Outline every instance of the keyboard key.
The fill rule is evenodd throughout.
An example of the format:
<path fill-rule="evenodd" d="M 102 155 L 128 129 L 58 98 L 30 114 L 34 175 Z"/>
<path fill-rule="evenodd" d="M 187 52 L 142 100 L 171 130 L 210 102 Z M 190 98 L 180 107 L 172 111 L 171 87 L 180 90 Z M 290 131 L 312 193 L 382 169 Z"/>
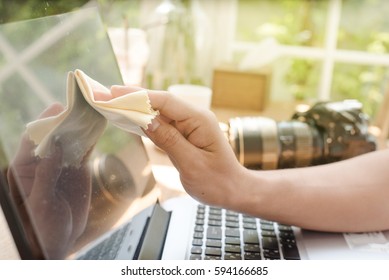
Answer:
<path fill-rule="evenodd" d="M 226 215 L 231 216 L 239 216 L 240 214 L 240 213 L 230 210 L 226 210 Z"/>
<path fill-rule="evenodd" d="M 245 260 L 261 260 L 262 258 L 260 253 L 256 252 L 245 252 L 244 257 Z"/>
<path fill-rule="evenodd" d="M 274 222 L 266 220 L 261 219 L 260 222 L 261 225 L 266 225 L 264 224 L 270 225 L 274 225 Z"/>
<path fill-rule="evenodd" d="M 213 220 L 220 221 L 222 220 L 222 218 L 221 214 L 219 215 L 210 214 L 208 217 L 209 220 Z"/>
<path fill-rule="evenodd" d="M 287 244 L 296 245 L 296 241 L 294 237 L 290 238 L 280 238 L 280 243 L 283 244 Z"/>
<path fill-rule="evenodd" d="M 294 239 L 294 234 L 293 230 L 292 232 L 281 231 L 279 234 L 279 236 L 281 239 L 285 239 L 292 238 Z"/>
<path fill-rule="evenodd" d="M 233 253 L 225 253 L 224 258 L 226 260 L 241 260 L 242 258 L 241 254 Z"/>
<path fill-rule="evenodd" d="M 239 222 L 227 221 L 226 222 L 225 226 L 229 228 L 239 228 Z"/>
<path fill-rule="evenodd" d="M 265 224 L 261 224 L 261 230 L 274 231 L 274 225 Z"/>
<path fill-rule="evenodd" d="M 243 239 L 245 244 L 259 244 L 259 239 L 257 231 L 253 230 L 247 230 L 243 231 Z"/>
<path fill-rule="evenodd" d="M 221 260 L 221 257 L 219 256 L 215 256 L 209 255 L 211 256 L 205 256 L 204 260 Z"/>
<path fill-rule="evenodd" d="M 224 250 L 225 252 L 234 253 L 241 253 L 241 249 L 240 246 L 234 245 L 232 245 L 228 244 L 230 245 L 225 245 Z"/>
<path fill-rule="evenodd" d="M 239 223 L 239 216 L 231 215 L 226 215 L 226 221 Z"/>
<path fill-rule="evenodd" d="M 202 239 L 197 238 L 193 238 L 192 245 L 197 246 L 202 246 L 203 242 Z"/>
<path fill-rule="evenodd" d="M 277 250 L 278 248 L 278 242 L 277 238 L 271 237 L 266 237 L 266 236 L 262 238 L 262 247 L 265 249 Z"/>
<path fill-rule="evenodd" d="M 290 260 L 300 260 L 300 257 L 297 246 L 294 244 L 282 244 L 281 249 L 282 247 L 282 252 L 285 259 Z"/>
<path fill-rule="evenodd" d="M 201 213 L 198 213 L 196 216 L 197 219 L 204 220 L 205 219 L 205 215 Z"/>
<path fill-rule="evenodd" d="M 261 249 L 259 245 L 257 244 L 245 244 L 244 247 L 244 251 L 247 252 L 255 252 L 260 253 L 261 251 Z"/>
<path fill-rule="evenodd" d="M 264 258 L 266 259 L 273 260 L 277 260 L 281 258 L 279 250 L 265 249 L 264 250 Z"/>
<path fill-rule="evenodd" d="M 225 239 L 225 243 L 228 244 L 240 245 L 240 238 L 234 237 L 226 237 Z"/>
<path fill-rule="evenodd" d="M 221 227 L 222 225 L 222 221 L 218 220 L 209 220 L 208 223 L 208 225 L 213 226 Z"/>
<path fill-rule="evenodd" d="M 202 208 L 198 208 L 197 213 L 198 214 L 205 214 L 205 208 L 204 207 Z"/>
<path fill-rule="evenodd" d="M 217 256 L 221 256 L 222 254 L 222 250 L 219 248 L 210 247 L 206 247 L 205 251 L 205 255 L 210 256 L 208 255 Z"/>
<path fill-rule="evenodd" d="M 275 231 L 263 230 L 261 232 L 261 236 L 266 237 L 275 237 L 276 239 L 277 235 Z"/>
<path fill-rule="evenodd" d="M 209 226 L 207 229 L 207 239 L 217 239 L 221 240 L 222 238 L 222 229 L 219 227 Z"/>
<path fill-rule="evenodd" d="M 202 258 L 200 254 L 194 254 L 190 255 L 190 260 L 202 260 Z"/>
<path fill-rule="evenodd" d="M 204 231 L 204 227 L 199 225 L 196 225 L 194 230 L 197 232 L 203 232 Z"/>
<path fill-rule="evenodd" d="M 210 239 L 206 240 L 206 246 L 209 247 L 216 247 L 221 248 L 222 246 L 222 242 L 219 240 L 213 239 Z"/>
<path fill-rule="evenodd" d="M 222 209 L 215 207 L 210 207 L 209 210 L 209 214 L 212 215 L 221 215 L 222 213 Z"/>
<path fill-rule="evenodd" d="M 205 209 L 207 206 L 203 204 L 198 204 L 197 208 L 199 209 L 197 210 L 205 210 Z"/>
<path fill-rule="evenodd" d="M 245 223 L 256 223 L 256 219 L 254 217 L 244 216 L 243 221 Z"/>
<path fill-rule="evenodd" d="M 194 232 L 193 238 L 203 239 L 203 233 L 201 232 Z"/>
<path fill-rule="evenodd" d="M 287 225 L 279 224 L 278 227 L 279 231 L 282 232 L 293 232 L 293 230 L 291 226 Z"/>
<path fill-rule="evenodd" d="M 191 249 L 191 253 L 194 254 L 202 254 L 202 248 L 199 246 L 193 246 Z"/>
<path fill-rule="evenodd" d="M 251 229 L 256 230 L 257 228 L 256 224 L 255 223 L 245 222 L 243 224 L 243 228 L 246 229 Z"/>
<path fill-rule="evenodd" d="M 239 229 L 231 228 L 226 228 L 225 232 L 225 236 L 232 237 L 240 237 L 240 231 Z"/>

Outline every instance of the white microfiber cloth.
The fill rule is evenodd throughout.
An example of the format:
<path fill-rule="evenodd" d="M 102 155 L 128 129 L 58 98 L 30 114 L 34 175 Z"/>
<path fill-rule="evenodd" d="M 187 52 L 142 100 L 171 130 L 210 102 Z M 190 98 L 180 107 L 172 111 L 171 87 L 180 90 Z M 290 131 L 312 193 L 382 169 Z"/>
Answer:
<path fill-rule="evenodd" d="M 54 149 L 53 145 L 57 142 L 61 145 L 63 152 L 63 165 L 79 167 L 81 162 L 85 155 L 98 140 L 103 133 L 107 124 L 107 120 L 116 126 L 126 131 L 135 133 L 143 137 L 144 133 L 141 128 L 146 129 L 158 112 L 152 109 L 146 90 L 141 90 L 120 96 L 107 101 L 103 101 L 95 100 L 94 91 L 110 93 L 109 89 L 89 77 L 79 69 L 68 73 L 67 84 L 67 105 L 65 110 L 58 115 L 37 120 L 27 124 L 27 133 L 32 141 L 36 144 L 35 155 L 42 158 L 48 156 Z"/>

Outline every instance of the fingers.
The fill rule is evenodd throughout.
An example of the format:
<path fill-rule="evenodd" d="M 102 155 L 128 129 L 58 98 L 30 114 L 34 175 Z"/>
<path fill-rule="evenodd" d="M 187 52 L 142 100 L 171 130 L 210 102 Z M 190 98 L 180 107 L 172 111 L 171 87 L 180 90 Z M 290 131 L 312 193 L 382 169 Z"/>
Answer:
<path fill-rule="evenodd" d="M 182 121 L 189 118 L 200 115 L 199 108 L 193 106 L 179 98 L 167 92 L 163 91 L 159 91 L 149 90 L 148 95 L 152 106 L 154 110 L 159 110 L 160 114 L 170 119 L 178 121 Z"/>
<path fill-rule="evenodd" d="M 104 86 L 95 80 L 85 75 L 83 75 L 86 80 L 86 83 L 89 84 L 93 92 L 93 96 L 96 101 L 107 101 L 112 99 L 112 96 L 109 90 Z"/>
<path fill-rule="evenodd" d="M 111 87 L 111 92 L 112 98 L 118 97 L 123 95 L 141 90 L 145 89 L 140 87 L 134 86 L 125 86 L 115 85 Z"/>
<path fill-rule="evenodd" d="M 196 112 L 197 112 L 196 108 L 187 103 L 182 102 L 179 98 L 165 91 L 152 90 L 148 90 L 148 95 L 152 106 L 154 110 L 159 110 L 161 114 L 165 119 L 165 121 L 175 120 L 180 121 L 190 117 Z M 113 98 L 141 90 L 145 89 L 140 87 L 134 86 L 119 86 L 115 85 L 111 87 L 111 94 Z"/>
<path fill-rule="evenodd" d="M 58 143 L 57 143 L 54 150 L 48 157 L 42 158 L 36 168 L 35 173 L 34 184 L 30 195 L 31 199 L 37 198 L 45 195 L 49 196 L 55 192 L 57 182 L 62 170 L 62 149 Z"/>
<path fill-rule="evenodd" d="M 44 118 L 51 116 L 57 115 L 63 111 L 64 109 L 63 105 L 59 103 L 54 103 L 45 109 L 38 117 L 39 119 Z"/>
<path fill-rule="evenodd" d="M 197 153 L 201 152 L 198 148 L 202 149 L 214 142 L 213 136 L 207 137 L 214 131 L 215 121 L 205 112 L 200 109 L 165 91 L 148 90 L 148 95 L 152 107 L 160 112 L 160 115 L 154 119 L 145 132 L 150 139 L 158 146 L 167 152 L 171 158 L 175 160 L 177 163 L 184 162 L 191 156 L 191 153 Z M 143 89 L 142 88 L 130 86 L 113 86 L 110 93 L 116 97 Z"/>
<path fill-rule="evenodd" d="M 186 163 L 188 158 L 195 157 L 194 153 L 197 153 L 197 149 L 183 136 L 181 132 L 172 125 L 166 122 L 158 117 L 154 119 L 152 125 L 150 125 L 148 130 L 145 131 L 146 135 L 159 147 L 168 153 L 169 157 L 171 157 L 172 161 L 178 164 L 182 163 Z"/>
<path fill-rule="evenodd" d="M 25 165 L 30 163 L 34 161 L 35 160 L 31 152 L 34 148 L 34 144 L 29 138 L 27 134 L 24 134 L 22 137 L 20 142 L 18 151 L 14 158 L 12 166 L 13 165 Z M 45 109 L 38 117 L 38 119 L 40 119 L 52 116 L 57 115 L 63 111 L 64 107 L 59 103 L 54 103 Z"/>

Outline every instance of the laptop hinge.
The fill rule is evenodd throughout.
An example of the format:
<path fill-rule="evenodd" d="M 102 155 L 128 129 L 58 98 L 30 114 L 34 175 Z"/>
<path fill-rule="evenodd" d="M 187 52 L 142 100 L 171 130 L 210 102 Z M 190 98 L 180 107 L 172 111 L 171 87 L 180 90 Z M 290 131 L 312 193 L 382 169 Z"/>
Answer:
<path fill-rule="evenodd" d="M 161 207 L 159 203 L 156 203 L 150 218 L 148 224 L 139 252 L 137 259 L 142 260 L 156 260 L 161 259 L 163 249 L 170 219 L 171 213 L 166 211 Z"/>

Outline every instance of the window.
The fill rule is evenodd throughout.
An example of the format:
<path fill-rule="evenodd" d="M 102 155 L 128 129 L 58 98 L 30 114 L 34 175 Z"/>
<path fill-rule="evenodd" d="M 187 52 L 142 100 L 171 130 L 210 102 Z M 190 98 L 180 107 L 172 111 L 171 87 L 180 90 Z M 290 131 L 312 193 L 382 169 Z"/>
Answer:
<path fill-rule="evenodd" d="M 260 44 L 271 38 L 276 40 L 277 48 L 269 48 L 274 52 L 271 67 L 273 75 L 271 90 L 271 100 L 302 100 L 306 102 L 321 100 L 338 100 L 350 98 L 356 98 L 364 104 L 364 111 L 374 117 L 388 83 L 387 79 L 389 62 L 389 19 L 387 15 L 389 11 L 389 2 L 384 0 L 367 0 L 363 1 L 343 0 L 324 0 L 318 1 L 302 0 L 298 1 L 290 0 L 277 1 L 265 0 L 252 1 L 248 0 L 238 0 L 237 31 L 234 44 L 234 54 L 237 61 L 260 46 Z"/>
<path fill-rule="evenodd" d="M 212 61 L 206 59 L 208 65 L 217 66 L 221 60 L 230 60 L 230 43 L 234 27 L 236 31 L 232 45 L 234 62 L 241 63 L 245 59 L 259 54 L 254 53 L 261 48 L 266 49 L 258 59 L 251 59 L 249 67 L 259 67 L 261 58 L 269 61 L 272 75 L 271 101 L 300 101 L 312 103 L 318 100 L 338 100 L 348 98 L 358 98 L 364 105 L 364 110 L 374 117 L 388 84 L 389 43 L 389 1 L 381 0 L 241 0 L 208 1 L 198 0 L 208 15 L 208 18 L 212 19 L 215 39 L 212 43 Z M 105 23 L 110 27 L 122 27 L 125 21 L 131 27 L 142 27 L 141 22 L 161 0 L 136 0 L 128 1 L 98 0 Z M 29 0 L 23 5 L 0 0 L 0 23 L 71 11 L 86 4 L 88 0 L 78 0 L 71 4 L 65 1 L 49 1 Z"/>

